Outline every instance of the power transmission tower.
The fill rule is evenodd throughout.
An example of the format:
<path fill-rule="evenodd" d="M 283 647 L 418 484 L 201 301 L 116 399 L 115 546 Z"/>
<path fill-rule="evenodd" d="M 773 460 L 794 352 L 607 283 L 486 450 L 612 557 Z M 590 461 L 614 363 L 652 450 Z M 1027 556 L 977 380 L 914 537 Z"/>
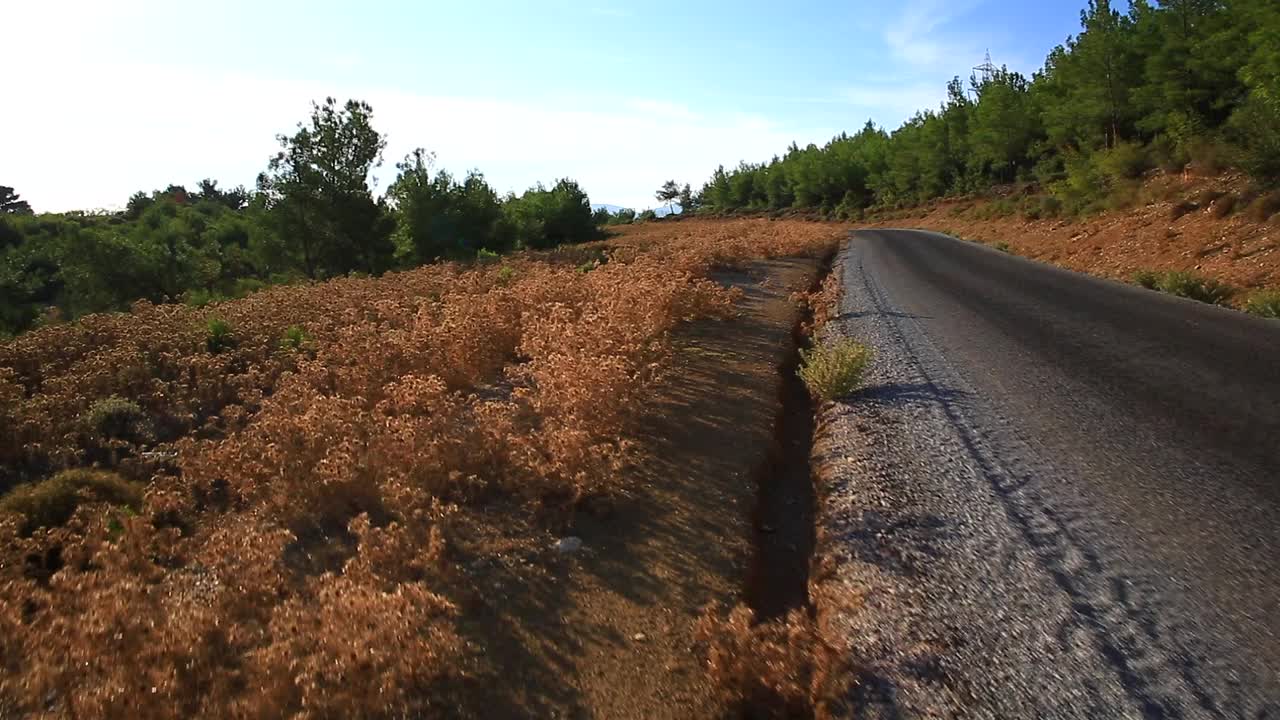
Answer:
<path fill-rule="evenodd" d="M 972 69 L 981 73 L 980 77 L 983 84 L 991 81 L 994 77 L 996 72 L 996 68 L 993 63 L 989 50 L 985 54 L 984 62 L 980 65 Z"/>
<path fill-rule="evenodd" d="M 983 86 L 995 78 L 996 68 L 993 64 L 989 50 L 987 50 L 983 64 L 971 68 L 975 72 L 971 74 L 970 85 L 966 93 L 971 99 L 976 101 L 978 96 L 978 90 Z"/>

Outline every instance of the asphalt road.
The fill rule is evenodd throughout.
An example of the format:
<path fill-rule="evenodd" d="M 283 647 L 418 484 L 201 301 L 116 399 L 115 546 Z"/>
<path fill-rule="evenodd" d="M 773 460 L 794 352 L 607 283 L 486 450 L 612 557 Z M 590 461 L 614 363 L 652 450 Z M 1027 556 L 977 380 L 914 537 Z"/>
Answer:
<path fill-rule="evenodd" d="M 847 467 L 827 509 L 830 532 L 844 540 L 847 580 L 869 588 L 868 600 L 848 630 L 867 639 L 856 661 L 865 669 L 855 703 L 870 716 L 1230 718 L 1280 718 L 1280 323 L 1034 263 L 993 249 L 923 231 L 857 231 L 843 254 L 844 298 L 833 332 L 862 338 L 878 352 L 864 391 L 850 400 L 830 424 Z"/>

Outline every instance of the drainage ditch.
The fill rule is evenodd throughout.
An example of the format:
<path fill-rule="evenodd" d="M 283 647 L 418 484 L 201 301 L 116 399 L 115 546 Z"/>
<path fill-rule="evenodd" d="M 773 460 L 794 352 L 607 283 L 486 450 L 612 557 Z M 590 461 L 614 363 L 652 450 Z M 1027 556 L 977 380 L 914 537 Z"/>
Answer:
<path fill-rule="evenodd" d="M 744 595 L 758 622 L 781 621 L 793 610 L 813 613 L 809 595 L 810 570 L 815 548 L 816 494 L 810 466 L 810 457 L 815 425 L 815 408 L 806 387 L 797 374 L 800 361 L 799 350 L 809 342 L 804 329 L 812 323 L 812 308 L 806 307 L 792 333 L 793 350 L 779 369 L 780 410 L 775 423 L 774 445 L 757 478 L 757 498 L 752 517 L 754 558 L 748 574 Z M 799 707 L 781 697 L 767 696 L 751 701 L 742 710 L 742 716 L 748 718 L 786 717 L 791 718 L 809 718 L 813 716 L 812 706 Z M 834 254 L 825 258 L 810 292 L 816 292 L 830 272 Z M 804 656 L 809 649 L 800 649 L 798 656 Z"/>

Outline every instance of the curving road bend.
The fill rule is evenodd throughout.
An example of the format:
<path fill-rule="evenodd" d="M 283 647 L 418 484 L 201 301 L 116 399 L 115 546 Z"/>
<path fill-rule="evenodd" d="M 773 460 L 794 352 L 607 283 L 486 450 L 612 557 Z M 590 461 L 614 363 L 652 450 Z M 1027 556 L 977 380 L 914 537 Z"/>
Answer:
<path fill-rule="evenodd" d="M 845 285 L 840 316 L 826 331 L 856 337 L 877 350 L 866 389 L 822 418 L 827 440 L 816 452 L 835 472 L 822 510 L 827 536 L 834 539 L 843 580 L 865 592 L 862 606 L 845 617 L 860 675 L 852 702 L 858 714 L 874 717 L 1001 717 L 1280 718 L 1280 324 L 1055 268 L 929 231 L 871 230 L 854 233 L 840 260 Z"/>

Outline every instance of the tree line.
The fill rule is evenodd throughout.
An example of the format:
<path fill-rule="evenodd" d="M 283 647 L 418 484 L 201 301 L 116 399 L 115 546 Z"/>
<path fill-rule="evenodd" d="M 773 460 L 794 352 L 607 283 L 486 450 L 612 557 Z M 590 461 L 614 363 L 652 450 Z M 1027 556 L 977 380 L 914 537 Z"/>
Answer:
<path fill-rule="evenodd" d="M 1156 166 L 1173 172 L 1195 165 L 1211 173 L 1224 165 L 1241 168 L 1262 188 L 1280 183 L 1280 3 L 1272 0 L 1134 0 L 1122 14 L 1107 0 L 1091 0 L 1081 13 L 1081 31 L 1050 52 L 1042 69 L 1029 78 L 1004 66 L 971 76 L 967 84 L 956 76 L 947 87 L 947 98 L 937 110 L 923 110 L 890 133 L 869 123 L 854 135 L 843 133 L 823 146 L 792 147 L 769 162 L 717 169 L 698 195 L 703 204 L 712 210 L 810 208 L 857 218 L 866 208 L 910 205 L 949 194 L 974 192 L 1013 181 L 1038 182 L 1050 195 L 1052 212 L 1086 212 L 1104 207 L 1109 197 Z"/>
<path fill-rule="evenodd" d="M 355 273 L 375 274 L 441 259 L 473 258 L 479 253 L 544 248 L 602 237 L 586 193 L 573 180 L 561 179 L 549 187 L 539 184 L 523 193 L 502 196 L 475 170 L 460 178 L 434 166 L 434 156 L 418 148 L 396 165 L 397 175 L 383 196 L 376 196 L 369 177 L 382 163 L 386 140 L 372 125 L 372 109 L 367 103 L 326 98 L 292 134 L 278 136 L 280 148 L 252 188 L 223 189 L 213 180 L 202 180 L 193 190 L 179 185 L 131 196 L 122 212 L 74 212 L 36 215 L 11 187 L 0 187 L 0 334 L 15 334 L 43 322 L 126 308 L 134 300 L 203 302 L 242 295 L 269 284 L 323 279 Z"/>

